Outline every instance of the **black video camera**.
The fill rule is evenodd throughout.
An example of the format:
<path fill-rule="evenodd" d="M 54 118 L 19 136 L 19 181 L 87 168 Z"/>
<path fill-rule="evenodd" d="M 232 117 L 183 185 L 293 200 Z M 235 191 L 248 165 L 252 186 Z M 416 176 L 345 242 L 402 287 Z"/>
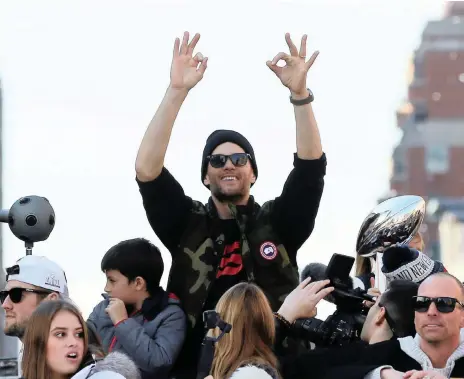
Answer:
<path fill-rule="evenodd" d="M 221 334 L 216 338 L 208 336 L 205 338 L 210 338 L 217 342 L 225 333 L 229 333 L 232 327 L 231 325 L 222 320 L 217 312 L 213 310 L 203 312 L 203 321 L 206 329 L 211 330 L 217 328 L 221 329 Z"/>
<path fill-rule="evenodd" d="M 315 280 L 330 279 L 330 285 L 336 289 L 324 299 L 335 304 L 337 308 L 335 312 L 324 321 L 314 318 L 304 319 L 300 319 L 295 322 L 295 330 L 300 338 L 303 338 L 319 346 L 342 346 L 360 339 L 361 331 L 369 309 L 364 306 L 364 301 L 374 301 L 374 298 L 359 288 L 353 289 L 353 284 L 352 279 L 349 275 L 355 260 L 353 257 L 334 253 L 329 264 L 323 273 L 308 273 Z"/>
<path fill-rule="evenodd" d="M 214 353 L 215 345 L 225 334 L 231 332 L 232 326 L 221 319 L 219 314 L 213 310 L 208 310 L 203 313 L 203 320 L 205 328 L 207 332 L 202 344 L 202 349 L 197 372 L 197 379 L 203 379 L 209 375 L 214 357 Z M 209 336 L 208 332 L 217 328 L 222 332 L 217 337 Z"/>

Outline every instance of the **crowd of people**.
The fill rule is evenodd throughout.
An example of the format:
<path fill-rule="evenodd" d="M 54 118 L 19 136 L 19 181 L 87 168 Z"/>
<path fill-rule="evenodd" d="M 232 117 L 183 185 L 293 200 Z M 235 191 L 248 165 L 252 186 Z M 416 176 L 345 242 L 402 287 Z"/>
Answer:
<path fill-rule="evenodd" d="M 367 314 L 358 340 L 339 346 L 316 346 L 298 335 L 297 320 L 316 318 L 317 304 L 335 290 L 335 284 L 328 280 L 300 279 L 296 254 L 312 232 L 323 192 L 327 164 L 311 104 L 315 97 L 306 84 L 307 74 L 318 55 L 317 51 L 307 59 L 305 35 L 298 49 L 287 33 L 288 52 L 278 54 L 266 64 L 289 91 L 296 121 L 296 150 L 292 168 L 279 197 L 259 205 L 249 191 L 258 178 L 258 165 L 252 145 L 243 135 L 231 130 L 216 130 L 207 139 L 202 155 L 201 181 L 211 194 L 207 205 L 185 195 L 183 188 L 165 166 L 165 155 L 176 118 L 191 89 L 200 82 L 207 68 L 208 58 L 194 51 L 201 36 L 190 37 L 188 32 L 174 42 L 170 85 L 142 140 L 135 163 L 136 179 L 148 220 L 155 234 L 173 257 L 166 290 L 159 285 L 165 267 L 159 248 L 143 238 L 121 241 L 109 249 L 101 260 L 101 270 L 107 278 L 104 297 L 85 321 L 69 293 L 65 271 L 46 257 L 27 255 L 7 269 L 6 286 L 0 293 L 0 298 L 5 314 L 4 334 L 21 339 L 20 377 L 27 379 L 63 379 L 67 378 L 184 379 L 232 379 L 373 378 L 439 379 L 464 376 L 464 342 L 460 336 L 464 323 L 464 287 L 460 281 L 422 253 L 424 246 L 419 233 L 406 247 L 392 247 L 394 254 L 405 257 L 398 268 L 398 259 L 386 266 L 386 275 L 391 274 L 387 290 L 382 293 L 374 287 L 371 261 L 358 259 L 355 286 L 373 296 L 373 301 L 366 301 L 363 306 Z M 405 270 L 418 261 L 425 269 L 411 280 L 395 279 L 399 270 Z"/>

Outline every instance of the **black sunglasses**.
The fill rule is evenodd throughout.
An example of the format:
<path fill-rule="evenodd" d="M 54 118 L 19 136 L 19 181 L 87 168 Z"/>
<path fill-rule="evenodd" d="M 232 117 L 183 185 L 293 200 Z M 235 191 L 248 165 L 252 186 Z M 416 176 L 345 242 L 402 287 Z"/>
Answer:
<path fill-rule="evenodd" d="M 248 154 L 244 153 L 235 153 L 230 155 L 218 154 L 211 155 L 207 157 L 210 163 L 213 168 L 220 168 L 224 167 L 228 159 L 230 159 L 233 165 L 237 167 L 241 167 L 246 165 L 248 161 L 252 157 Z"/>
<path fill-rule="evenodd" d="M 52 293 L 50 291 L 40 290 L 31 289 L 25 288 L 21 288 L 18 287 L 7 290 L 0 291 L 0 301 L 2 305 L 8 296 L 9 296 L 11 301 L 14 303 L 19 303 L 22 301 L 24 292 L 40 294 L 48 294 Z"/>
<path fill-rule="evenodd" d="M 448 297 L 436 297 L 414 296 L 413 301 L 414 310 L 417 312 L 423 313 L 427 312 L 431 304 L 434 303 L 437 309 L 441 313 L 450 313 L 454 311 L 456 304 L 459 304 L 464 309 L 464 304 L 458 300 L 454 298 Z"/>

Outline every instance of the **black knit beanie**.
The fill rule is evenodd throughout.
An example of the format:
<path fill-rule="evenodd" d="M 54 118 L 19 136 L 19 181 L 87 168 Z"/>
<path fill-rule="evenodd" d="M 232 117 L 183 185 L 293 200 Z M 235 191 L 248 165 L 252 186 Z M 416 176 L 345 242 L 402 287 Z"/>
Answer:
<path fill-rule="evenodd" d="M 433 260 L 425 254 L 415 249 L 404 246 L 391 246 L 384 251 L 382 258 L 383 265 L 382 270 L 386 277 L 388 282 L 397 279 L 405 279 L 420 283 L 432 274 L 440 272 L 446 272 L 445 268 L 441 262 Z"/>
<path fill-rule="evenodd" d="M 207 158 L 214 150 L 218 146 L 223 143 L 228 142 L 234 143 L 241 147 L 245 152 L 251 156 L 250 162 L 256 179 L 258 176 L 258 171 L 255 157 L 253 148 L 249 142 L 244 136 L 237 132 L 232 130 L 215 130 L 207 139 L 206 144 L 203 153 L 202 157 L 201 176 L 202 184 L 207 172 L 208 159 Z"/>

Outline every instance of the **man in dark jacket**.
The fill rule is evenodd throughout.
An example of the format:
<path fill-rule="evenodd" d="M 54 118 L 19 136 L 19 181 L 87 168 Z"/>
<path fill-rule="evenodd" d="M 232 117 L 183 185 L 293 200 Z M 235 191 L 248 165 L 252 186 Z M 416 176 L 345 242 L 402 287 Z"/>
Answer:
<path fill-rule="evenodd" d="M 418 284 L 408 280 L 396 280 L 391 282 L 389 287 L 376 301 L 369 311 L 361 333 L 361 340 L 342 347 L 324 348 L 316 347 L 316 349 L 296 356 L 287 353 L 281 342 L 285 336 L 298 334 L 298 330 L 291 326 L 297 318 L 305 318 L 311 315 L 312 302 L 318 301 L 325 296 L 330 287 L 320 290 L 326 282 L 315 282 L 304 287 L 307 281 L 303 282 L 286 298 L 276 317 L 277 335 L 276 351 L 280 358 L 282 375 L 286 379 L 322 378 L 329 371 L 335 367 L 343 367 L 359 360 L 364 355 L 364 351 L 374 344 L 402 337 L 415 335 L 414 312 L 411 299 L 417 295 Z M 280 322 L 278 317 L 283 318 L 286 322 Z"/>
<path fill-rule="evenodd" d="M 441 379 L 453 377 L 464 377 L 464 342 L 461 337 L 461 330 L 464 326 L 464 287 L 458 279 L 447 273 L 442 272 L 430 276 L 419 286 L 418 295 L 414 300 L 416 336 L 404 338 L 397 341 L 390 341 L 375 345 L 363 356 L 359 366 L 348 370 L 349 375 L 343 376 L 352 378 L 363 377 L 370 379 L 404 378 L 409 379 Z M 338 373 L 333 373 L 330 377 L 338 376 Z"/>
<path fill-rule="evenodd" d="M 185 377 L 194 377 L 204 331 L 201 317 L 204 310 L 214 309 L 219 298 L 232 286 L 242 281 L 254 281 L 265 291 L 274 310 L 278 309 L 286 295 L 298 285 L 296 253 L 312 232 L 323 189 L 326 161 L 322 148 L 318 129 L 311 105 L 314 96 L 306 87 L 307 73 L 317 56 L 317 52 L 306 62 L 306 37 L 302 38 L 300 51 L 295 46 L 287 33 L 286 38 L 291 54 L 280 53 L 266 64 L 290 91 L 290 101 L 294 107 L 296 123 L 297 151 L 294 157 L 294 167 L 286 182 L 281 196 L 260 206 L 249 193 L 258 176 L 258 167 L 252 146 L 244 136 L 232 130 L 217 130 L 208 137 L 203 153 L 201 172 L 202 183 L 211 191 L 211 197 L 206 205 L 187 197 L 181 186 L 164 166 L 164 159 L 175 119 L 188 93 L 202 78 L 207 66 L 207 60 L 199 52 L 193 57 L 193 51 L 199 39 L 198 33 L 189 44 L 189 34 L 185 32 L 182 43 L 176 38 L 171 71 L 171 82 L 164 98 L 148 128 L 141 144 L 136 161 L 137 180 L 149 222 L 156 234 L 172 255 L 172 265 L 167 288 L 179 297 L 189 319 L 189 329 L 184 349 L 178 364 L 188 372 Z M 276 65 L 281 59 L 287 63 L 283 68 Z"/>
<path fill-rule="evenodd" d="M 464 289 L 462 283 L 455 277 L 447 273 L 438 273 L 430 276 L 421 284 L 418 290 L 418 296 L 414 298 L 416 336 L 394 339 L 368 346 L 358 354 L 358 358 L 345 365 L 329 368 L 321 375 L 313 375 L 312 367 L 307 367 L 307 377 L 332 379 L 342 377 L 348 379 L 357 379 L 361 378 L 370 379 L 443 379 L 453 377 L 464 378 L 464 341 L 461 336 L 461 330 L 464 326 Z"/>

